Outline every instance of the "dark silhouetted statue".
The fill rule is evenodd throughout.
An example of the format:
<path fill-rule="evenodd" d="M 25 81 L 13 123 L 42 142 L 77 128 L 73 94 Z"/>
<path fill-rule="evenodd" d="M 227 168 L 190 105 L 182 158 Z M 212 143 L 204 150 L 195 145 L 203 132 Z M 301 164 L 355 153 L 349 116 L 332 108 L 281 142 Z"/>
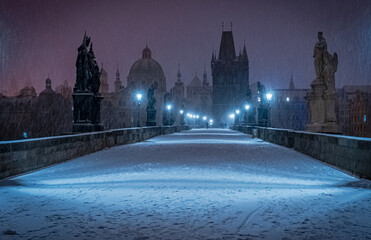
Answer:
<path fill-rule="evenodd" d="M 266 89 L 264 85 L 259 82 L 257 84 L 258 96 L 259 100 L 260 98 L 260 102 L 258 108 L 258 125 L 260 126 L 267 127 L 268 125 L 268 114 L 269 107 L 265 100 Z"/>
<path fill-rule="evenodd" d="M 155 106 L 156 100 L 154 96 L 155 87 L 152 84 L 151 86 L 148 90 L 147 95 L 147 102 L 148 100 L 147 107 L 147 120 L 146 125 L 149 126 L 156 126 L 156 111 Z"/>
<path fill-rule="evenodd" d="M 73 93 L 73 111 L 74 115 L 73 132 L 87 132 L 103 130 L 103 126 L 100 122 L 100 104 L 103 98 L 100 96 L 99 89 L 101 84 L 100 79 L 101 72 L 95 59 L 95 55 L 93 51 L 93 46 L 90 39 L 85 33 L 82 43 L 78 49 L 78 56 L 76 62 L 76 81 Z"/>

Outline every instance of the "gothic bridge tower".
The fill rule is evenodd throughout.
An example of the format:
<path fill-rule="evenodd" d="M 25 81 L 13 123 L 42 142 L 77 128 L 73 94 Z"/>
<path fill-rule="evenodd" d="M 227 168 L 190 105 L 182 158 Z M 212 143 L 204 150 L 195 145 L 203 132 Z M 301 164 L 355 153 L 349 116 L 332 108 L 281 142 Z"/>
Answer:
<path fill-rule="evenodd" d="M 233 36 L 232 31 L 223 31 L 220 46 L 218 58 L 216 58 L 216 55 L 213 51 L 212 56 L 211 65 L 213 85 L 213 108 L 212 106 L 213 116 L 217 125 L 221 123 L 226 123 L 228 114 L 236 109 L 241 107 L 246 100 L 246 94 L 249 87 L 249 62 L 245 45 L 244 43 L 243 51 L 236 55 Z"/>

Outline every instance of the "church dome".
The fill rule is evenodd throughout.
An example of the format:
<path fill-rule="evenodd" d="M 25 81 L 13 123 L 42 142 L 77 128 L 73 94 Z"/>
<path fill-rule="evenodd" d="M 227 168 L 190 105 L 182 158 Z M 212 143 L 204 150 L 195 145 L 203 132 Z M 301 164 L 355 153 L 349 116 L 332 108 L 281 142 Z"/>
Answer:
<path fill-rule="evenodd" d="M 149 88 L 153 84 L 158 86 L 160 91 L 165 91 L 166 86 L 165 79 L 165 75 L 162 67 L 157 61 L 152 58 L 151 54 L 151 50 L 147 47 L 142 51 L 142 58 L 136 61 L 132 66 L 129 73 L 128 78 L 128 86 L 135 87 L 139 85 L 147 85 L 141 87 Z"/>
<path fill-rule="evenodd" d="M 136 61 L 132 66 L 129 73 L 129 77 L 132 76 L 142 75 L 155 76 L 164 76 L 164 72 L 160 64 L 151 57 L 151 50 L 147 47 L 143 50 L 142 57 L 142 58 Z"/>
<path fill-rule="evenodd" d="M 51 95 L 57 94 L 52 90 L 51 85 L 51 79 L 48 77 L 45 82 L 46 82 L 46 86 L 44 90 L 39 94 L 40 96 Z"/>

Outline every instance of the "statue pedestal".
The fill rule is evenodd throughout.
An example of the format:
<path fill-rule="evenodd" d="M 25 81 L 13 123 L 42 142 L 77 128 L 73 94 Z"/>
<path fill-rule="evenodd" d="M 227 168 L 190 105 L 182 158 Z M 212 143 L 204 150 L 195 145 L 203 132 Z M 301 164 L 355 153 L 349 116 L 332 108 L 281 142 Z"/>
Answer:
<path fill-rule="evenodd" d="M 99 124 L 100 118 L 100 103 L 103 98 L 94 94 L 90 92 L 76 92 L 71 96 L 73 96 L 74 108 L 73 114 L 74 114 L 73 132 L 83 132 L 102 131 L 104 128 L 103 124 Z"/>
<path fill-rule="evenodd" d="M 147 109 L 147 119 L 146 126 L 156 126 L 156 110 L 154 109 Z"/>
<path fill-rule="evenodd" d="M 323 79 L 315 79 L 311 84 L 311 90 L 307 94 L 306 99 L 308 103 L 310 112 L 310 123 L 306 126 L 307 130 L 312 132 L 333 133 L 340 133 L 336 118 L 335 108 L 336 98 L 336 93 L 332 92 L 332 93 L 327 92 L 327 88 L 325 83 Z"/>

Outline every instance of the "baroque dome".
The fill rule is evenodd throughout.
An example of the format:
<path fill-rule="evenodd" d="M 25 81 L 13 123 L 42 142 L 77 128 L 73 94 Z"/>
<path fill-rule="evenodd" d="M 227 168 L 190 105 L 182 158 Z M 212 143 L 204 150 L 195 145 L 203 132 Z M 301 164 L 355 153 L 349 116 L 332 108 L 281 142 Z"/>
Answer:
<path fill-rule="evenodd" d="M 146 92 L 152 85 L 156 87 L 159 92 L 166 92 L 166 80 L 164 72 L 162 67 L 157 61 L 152 58 L 152 53 L 150 49 L 146 46 L 142 52 L 142 58 L 136 61 L 132 66 L 129 73 L 128 78 L 128 87 L 132 89 L 141 89 Z"/>
<path fill-rule="evenodd" d="M 160 64 L 151 57 L 151 50 L 147 47 L 143 50 L 142 54 L 142 58 L 136 61 L 132 66 L 129 73 L 129 78 L 132 77 L 143 75 L 147 75 L 148 77 L 159 76 L 164 76 L 164 72 Z"/>

